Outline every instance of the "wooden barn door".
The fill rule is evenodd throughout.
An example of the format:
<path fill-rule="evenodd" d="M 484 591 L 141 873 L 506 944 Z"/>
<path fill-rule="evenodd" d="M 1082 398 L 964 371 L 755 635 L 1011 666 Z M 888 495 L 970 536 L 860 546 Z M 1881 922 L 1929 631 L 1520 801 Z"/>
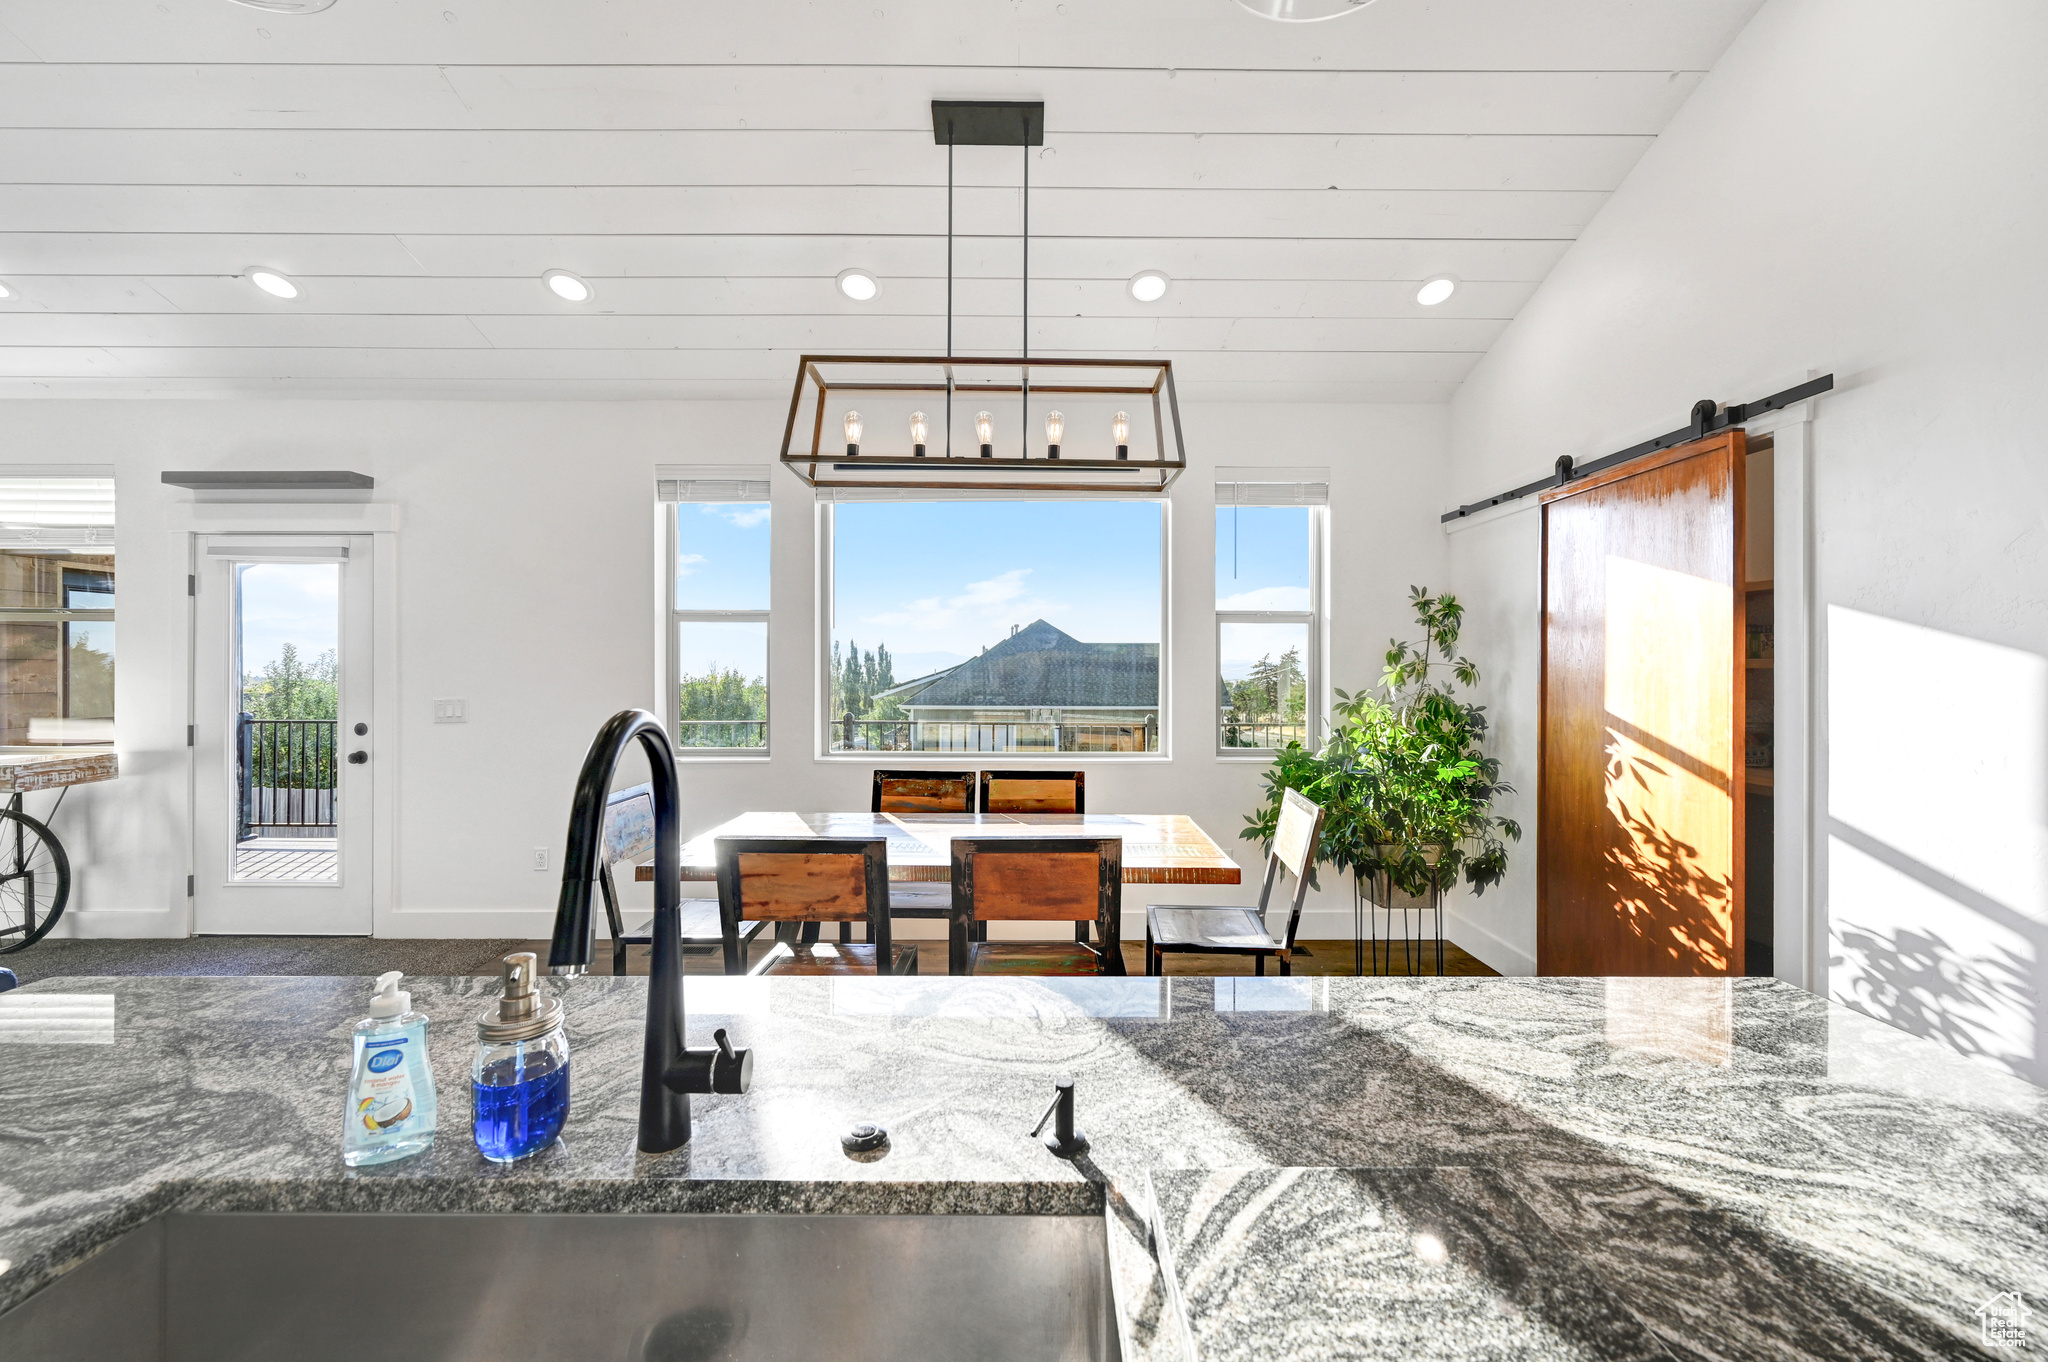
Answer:
<path fill-rule="evenodd" d="M 1744 662 L 1744 434 L 1736 430 L 1645 457 L 1544 494 L 1542 707 L 1539 765 L 1538 972 L 1565 975 L 1741 975 L 1744 971 L 1743 762 Z"/>

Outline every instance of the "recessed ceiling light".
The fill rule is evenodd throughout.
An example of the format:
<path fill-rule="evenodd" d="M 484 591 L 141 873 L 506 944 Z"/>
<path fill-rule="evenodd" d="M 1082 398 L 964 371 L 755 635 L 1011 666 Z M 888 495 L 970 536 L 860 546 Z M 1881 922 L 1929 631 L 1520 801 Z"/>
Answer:
<path fill-rule="evenodd" d="M 1140 302 L 1148 303 L 1158 301 L 1166 292 L 1170 282 L 1164 272 L 1149 270 L 1136 274 L 1129 280 L 1128 287 L 1132 297 Z"/>
<path fill-rule="evenodd" d="M 12 296 L 12 290 L 4 282 L 0 282 L 0 299 L 4 299 Z"/>
<path fill-rule="evenodd" d="M 836 277 L 836 284 L 843 295 L 854 301 L 867 301 L 877 297 L 879 286 L 875 278 L 865 270 L 851 268 L 841 271 Z"/>
<path fill-rule="evenodd" d="M 249 281 L 267 294 L 283 299 L 292 299 L 299 296 L 300 291 L 295 282 L 280 272 L 266 268 L 250 268 L 246 275 Z"/>
<path fill-rule="evenodd" d="M 1424 306 L 1434 306 L 1448 299 L 1454 292 L 1457 286 L 1457 280 L 1450 276 L 1439 276 L 1430 279 L 1423 283 L 1416 294 L 1416 302 Z"/>
<path fill-rule="evenodd" d="M 593 289 L 583 278 L 570 272 L 561 270 L 549 270 L 543 274 L 542 279 L 550 291 L 563 300 L 573 302 L 587 302 L 593 295 Z"/>
<path fill-rule="evenodd" d="M 1353 13 L 1371 4 L 1374 0 L 1238 0 L 1241 6 L 1260 17 L 1282 22 L 1304 23 L 1330 19 Z"/>
<path fill-rule="evenodd" d="M 235 2 L 251 8 L 273 13 L 300 14 L 319 12 L 332 6 L 337 0 L 235 0 Z"/>

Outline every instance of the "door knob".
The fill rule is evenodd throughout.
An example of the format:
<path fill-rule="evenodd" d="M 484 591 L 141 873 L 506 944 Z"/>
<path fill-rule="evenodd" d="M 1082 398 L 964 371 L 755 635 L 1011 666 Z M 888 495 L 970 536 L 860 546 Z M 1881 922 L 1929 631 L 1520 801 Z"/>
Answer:
<path fill-rule="evenodd" d="M 368 753 L 363 750 L 357 750 L 349 754 L 347 759 L 349 763 L 359 765 L 368 762 Z"/>

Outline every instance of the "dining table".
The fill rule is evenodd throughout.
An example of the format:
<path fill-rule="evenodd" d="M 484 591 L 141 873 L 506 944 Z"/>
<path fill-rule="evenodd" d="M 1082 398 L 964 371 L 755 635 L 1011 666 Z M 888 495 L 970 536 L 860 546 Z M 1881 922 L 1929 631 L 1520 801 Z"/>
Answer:
<path fill-rule="evenodd" d="M 1232 885 L 1242 883 L 1242 869 L 1189 816 L 1175 814 L 1107 813 L 878 813 L 864 812 L 746 812 L 687 841 L 680 852 L 683 881 L 715 881 L 715 840 L 721 836 L 782 837 L 886 838 L 890 880 L 902 882 L 947 882 L 950 878 L 950 841 L 957 837 L 1117 837 L 1122 839 L 1123 882 L 1127 884 Z M 636 880 L 652 881 L 655 870 L 650 862 L 636 867 Z"/>

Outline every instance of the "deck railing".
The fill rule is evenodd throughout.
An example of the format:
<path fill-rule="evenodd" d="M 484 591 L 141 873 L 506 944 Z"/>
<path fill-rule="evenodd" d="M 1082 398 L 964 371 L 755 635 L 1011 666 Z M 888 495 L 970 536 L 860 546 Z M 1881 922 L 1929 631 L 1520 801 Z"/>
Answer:
<path fill-rule="evenodd" d="M 678 722 L 678 745 L 687 748 L 759 748 L 767 746 L 766 720 L 685 719 Z"/>
<path fill-rule="evenodd" d="M 259 720 L 244 712 L 238 719 L 237 756 L 240 797 L 238 840 L 266 835 L 334 836 L 338 722 L 334 720 Z"/>
<path fill-rule="evenodd" d="M 1221 745 L 1226 748 L 1265 749 L 1281 749 L 1291 742 L 1307 742 L 1306 723 L 1240 719 L 1233 717 L 1231 711 L 1224 710 L 1221 723 Z"/>
<path fill-rule="evenodd" d="M 833 751 L 917 752 L 1078 753 L 1155 752 L 1160 748 L 1156 721 L 1115 724 L 1032 722 L 981 723 L 969 722 L 863 720 L 844 715 L 833 721 L 832 746 Z"/>

